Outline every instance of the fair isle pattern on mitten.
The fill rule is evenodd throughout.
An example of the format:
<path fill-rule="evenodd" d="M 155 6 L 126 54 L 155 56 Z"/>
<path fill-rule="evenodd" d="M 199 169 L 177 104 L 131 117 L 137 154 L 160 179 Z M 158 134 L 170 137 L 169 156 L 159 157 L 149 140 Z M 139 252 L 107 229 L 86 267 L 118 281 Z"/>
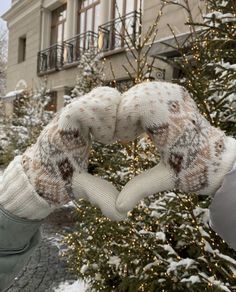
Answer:
<path fill-rule="evenodd" d="M 29 179 L 33 184 L 37 193 L 49 203 L 56 206 L 66 203 L 71 200 L 72 193 L 71 190 L 71 182 L 73 174 L 75 170 L 78 172 L 86 171 L 87 167 L 90 143 L 89 137 L 85 138 L 78 128 L 78 130 L 67 130 L 59 129 L 58 124 L 59 115 L 43 130 L 36 143 L 23 154 L 22 161 L 23 167 L 29 178 Z"/>
<path fill-rule="evenodd" d="M 53 206 L 60 206 L 70 201 L 73 196 L 72 183 L 73 173 L 80 173 L 87 171 L 89 151 L 92 139 L 105 143 L 113 142 L 116 122 L 116 114 L 118 105 L 120 101 L 120 93 L 115 89 L 107 87 L 100 87 L 93 90 L 86 95 L 78 98 L 64 108 L 42 132 L 39 137 L 36 143 L 24 153 L 22 160 L 23 166 L 31 182 L 39 196 L 40 196 Z"/>
<path fill-rule="evenodd" d="M 233 164 L 236 159 L 236 142 L 233 138 L 225 136 L 224 132 L 212 126 L 200 113 L 195 103 L 185 89 L 178 85 L 165 82 L 146 82 L 133 87 L 124 94 L 118 110 L 118 120 L 116 134 L 118 139 L 129 140 L 133 139 L 138 135 L 145 131 L 151 136 L 160 153 L 162 162 L 171 171 L 171 175 L 175 183 L 175 187 L 187 192 L 194 192 L 202 194 L 212 194 L 218 189 L 225 173 L 231 169 Z"/>

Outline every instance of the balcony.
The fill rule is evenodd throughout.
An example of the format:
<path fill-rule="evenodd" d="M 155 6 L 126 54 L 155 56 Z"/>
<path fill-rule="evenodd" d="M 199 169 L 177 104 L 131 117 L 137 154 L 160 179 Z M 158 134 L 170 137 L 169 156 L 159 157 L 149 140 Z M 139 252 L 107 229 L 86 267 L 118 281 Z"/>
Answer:
<path fill-rule="evenodd" d="M 84 53 L 85 52 L 91 50 L 97 50 L 97 48 L 98 34 L 91 31 L 88 31 L 88 32 L 80 34 L 75 37 L 68 40 L 64 42 L 64 65 L 71 64 L 78 61 Z"/>
<path fill-rule="evenodd" d="M 135 11 L 130 13 L 129 13 L 122 17 L 118 18 L 99 26 L 99 48 L 101 52 L 106 52 L 125 48 L 129 43 L 131 47 L 133 42 L 137 39 L 139 22 L 140 18 L 140 13 Z"/>
<path fill-rule="evenodd" d="M 47 74 L 64 69 L 65 69 L 67 65 L 76 65 L 78 62 L 81 56 L 85 51 L 92 50 L 97 50 L 97 44 L 98 34 L 91 31 L 78 35 L 73 38 L 69 39 L 65 41 L 61 44 L 56 44 L 46 49 L 39 52 L 38 55 L 38 60 L 37 69 L 38 75 L 42 75 Z"/>
<path fill-rule="evenodd" d="M 38 62 L 37 66 L 38 66 L 37 70 L 38 74 L 45 73 L 47 72 L 48 73 L 60 70 L 63 64 L 63 45 L 57 44 L 55 44 L 48 48 L 39 52 L 38 55 Z"/>
<path fill-rule="evenodd" d="M 93 50 L 101 52 L 113 52 L 125 48 L 129 45 L 132 46 L 132 44 L 137 38 L 140 15 L 136 10 L 120 18 L 117 18 L 104 24 L 99 27 L 99 34 L 91 31 L 88 31 L 65 41 L 61 44 L 56 44 L 38 53 L 38 60 L 37 69 L 38 75 L 42 75 L 65 69 L 78 63 L 83 53 L 89 50 Z"/>

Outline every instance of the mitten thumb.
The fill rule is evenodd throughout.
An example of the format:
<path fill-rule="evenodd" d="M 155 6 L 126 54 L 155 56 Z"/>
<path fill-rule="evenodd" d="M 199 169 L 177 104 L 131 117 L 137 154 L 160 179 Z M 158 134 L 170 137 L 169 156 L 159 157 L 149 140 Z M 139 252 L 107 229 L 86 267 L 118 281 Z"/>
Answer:
<path fill-rule="evenodd" d="M 168 190 L 173 189 L 175 184 L 174 183 L 170 169 L 161 162 L 158 165 L 144 172 L 130 180 L 123 189 L 120 193 L 117 199 L 116 204 L 116 208 L 121 212 L 126 212 L 134 208 L 135 205 L 142 199 L 146 197 L 154 194 L 160 192 Z"/>
<path fill-rule="evenodd" d="M 88 201 L 92 204 L 100 208 L 103 214 L 112 220 L 118 221 L 123 220 L 127 217 L 127 212 L 119 212 L 116 208 L 115 204 L 117 197 L 119 193 L 117 189 L 109 182 L 105 180 L 100 178 L 84 172 L 85 173 L 75 173 L 73 178 L 72 185 L 73 192 L 74 198 L 78 200 L 78 199 L 82 198 Z"/>

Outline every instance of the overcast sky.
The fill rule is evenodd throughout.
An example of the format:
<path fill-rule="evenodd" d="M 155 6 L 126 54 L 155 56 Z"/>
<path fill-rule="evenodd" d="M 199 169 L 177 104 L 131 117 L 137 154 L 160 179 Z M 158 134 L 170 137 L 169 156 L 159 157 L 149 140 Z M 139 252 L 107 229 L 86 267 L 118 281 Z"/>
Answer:
<path fill-rule="evenodd" d="M 4 13 L 10 8 L 11 4 L 11 0 L 0 0 L 0 16 Z M 6 26 L 4 21 L 0 18 L 0 25 L 2 26 Z"/>

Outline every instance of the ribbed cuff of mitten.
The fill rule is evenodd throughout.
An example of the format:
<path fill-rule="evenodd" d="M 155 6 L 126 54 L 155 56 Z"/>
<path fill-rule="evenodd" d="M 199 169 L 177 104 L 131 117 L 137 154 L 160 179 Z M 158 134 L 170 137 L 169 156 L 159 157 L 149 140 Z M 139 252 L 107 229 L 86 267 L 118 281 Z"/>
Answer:
<path fill-rule="evenodd" d="M 33 220 L 36 219 L 42 219 L 48 216 L 55 208 L 51 206 L 43 199 L 38 195 L 34 189 L 25 173 L 21 163 L 21 156 L 17 156 L 9 165 L 6 169 L 3 175 L 2 179 L 0 183 L 0 204 L 5 209 L 11 213 L 19 217 Z"/>
<path fill-rule="evenodd" d="M 218 171 L 216 172 L 215 173 L 212 169 L 210 173 L 209 180 L 210 184 L 205 188 L 197 192 L 196 193 L 204 195 L 209 195 L 214 196 L 216 192 L 220 187 L 221 186 L 224 179 L 224 177 L 227 173 L 231 171 L 236 160 L 236 141 L 234 138 L 230 137 L 225 137 L 224 141 L 225 149 L 222 154 L 222 156 L 220 160 L 219 158 L 219 162 L 221 162 L 221 164 Z"/>

